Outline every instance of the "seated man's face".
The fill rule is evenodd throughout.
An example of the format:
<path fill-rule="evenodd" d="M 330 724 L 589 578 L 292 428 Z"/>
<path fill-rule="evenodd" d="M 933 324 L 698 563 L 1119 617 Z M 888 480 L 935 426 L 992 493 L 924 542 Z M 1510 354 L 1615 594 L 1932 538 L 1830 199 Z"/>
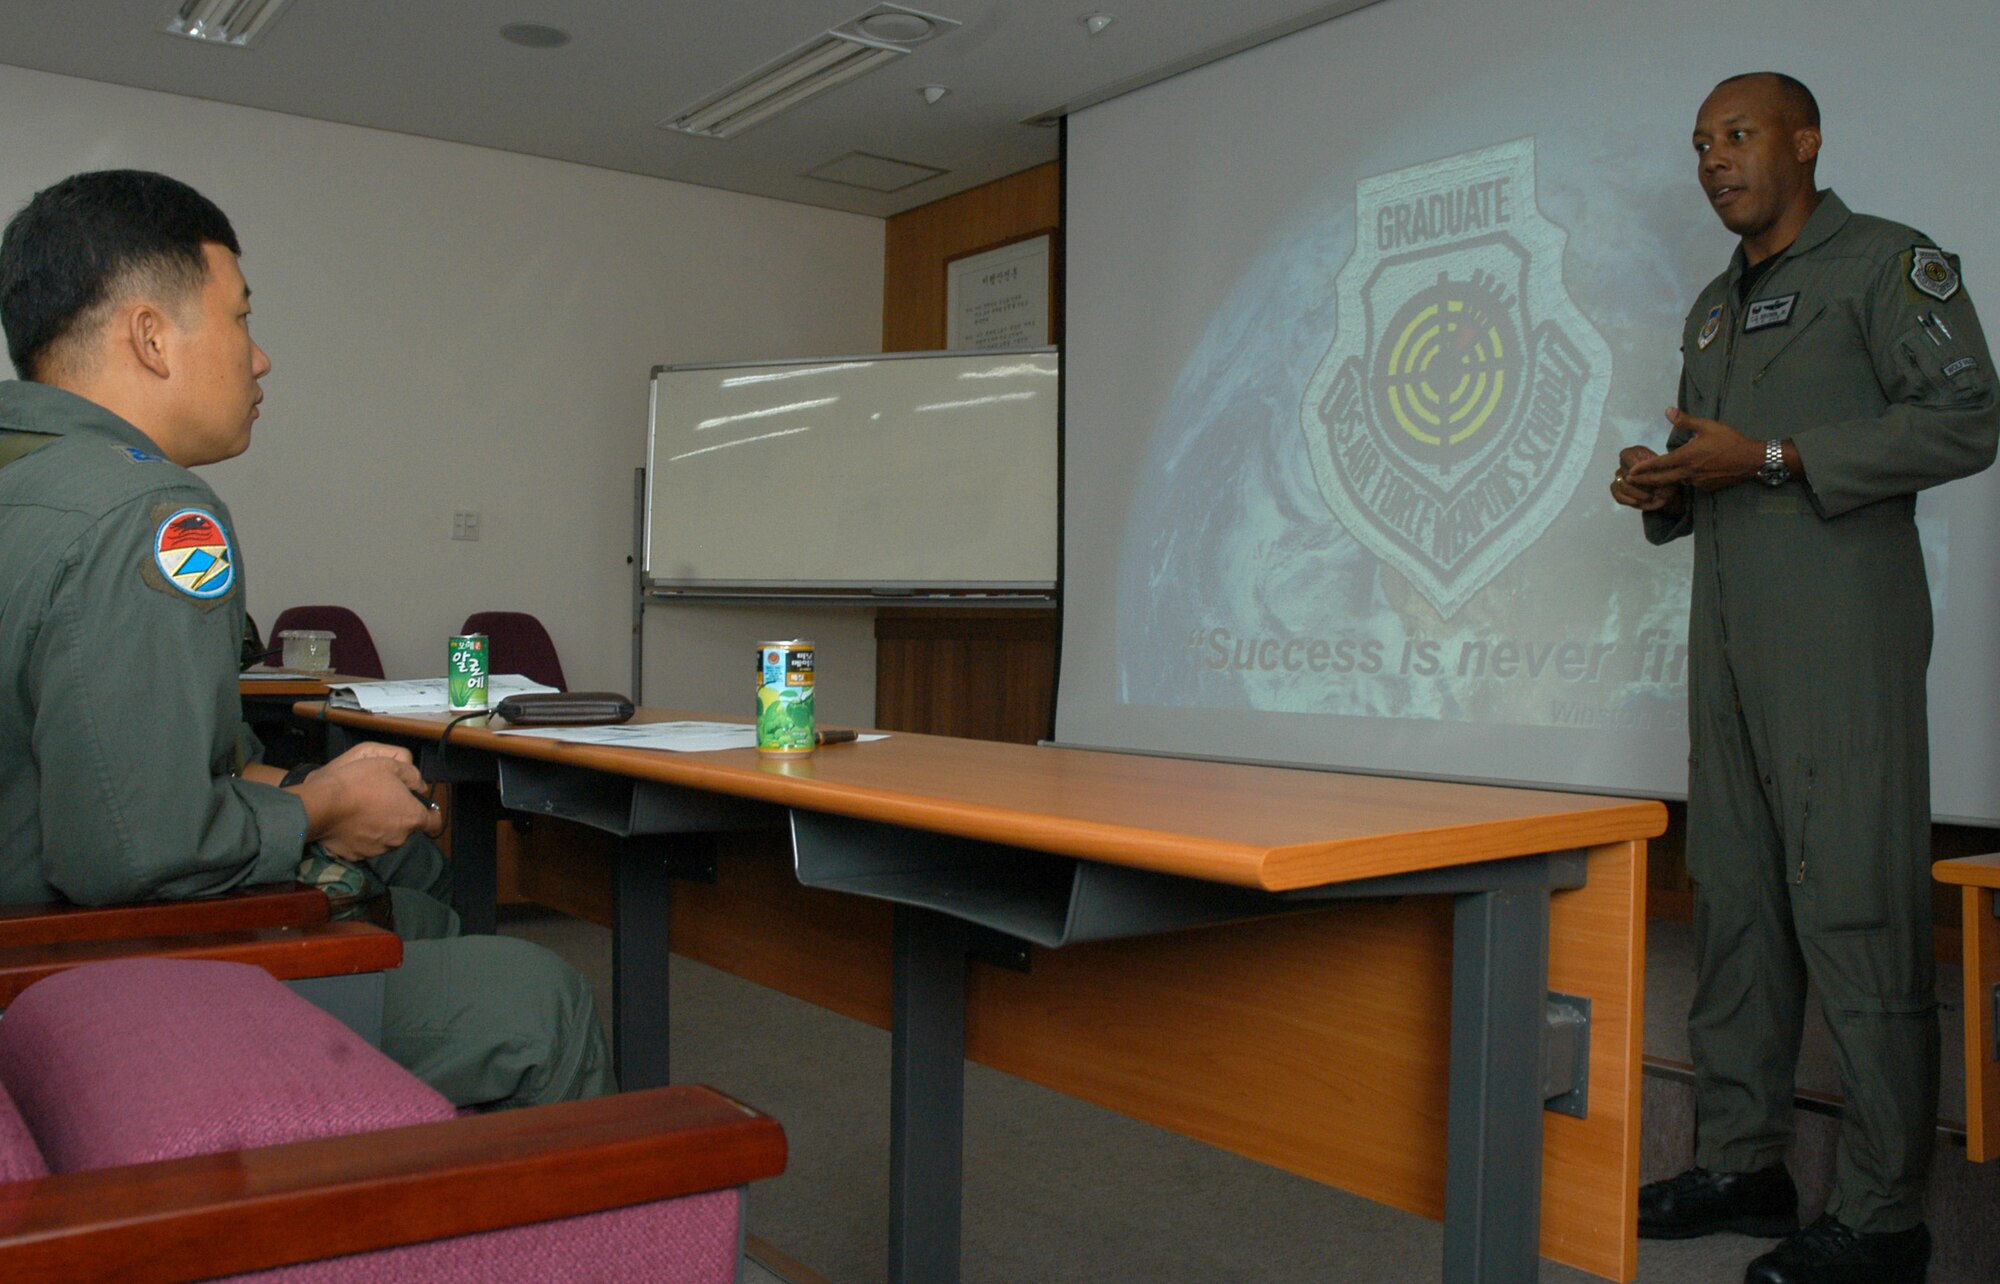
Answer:
<path fill-rule="evenodd" d="M 250 292 L 235 255 L 223 246 L 209 242 L 203 248 L 207 271 L 202 291 L 176 318 L 177 343 L 174 377 L 178 384 L 177 406 L 186 445 L 174 462 L 191 467 L 236 456 L 247 448 L 262 396 L 258 381 L 272 369 L 270 359 L 249 335 Z"/>

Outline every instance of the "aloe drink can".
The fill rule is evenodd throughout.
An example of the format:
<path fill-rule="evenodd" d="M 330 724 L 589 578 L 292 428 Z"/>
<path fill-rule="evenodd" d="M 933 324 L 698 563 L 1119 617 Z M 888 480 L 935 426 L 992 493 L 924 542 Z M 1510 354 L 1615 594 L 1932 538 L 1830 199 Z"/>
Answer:
<path fill-rule="evenodd" d="M 451 712 L 481 711 L 488 707 L 488 697 L 490 654 L 487 634 L 454 635 L 448 639 L 448 702 Z"/>
<path fill-rule="evenodd" d="M 814 645 L 809 640 L 764 641 L 758 645 L 757 744 L 760 754 L 772 757 L 802 757 L 812 753 L 816 744 L 814 713 Z"/>

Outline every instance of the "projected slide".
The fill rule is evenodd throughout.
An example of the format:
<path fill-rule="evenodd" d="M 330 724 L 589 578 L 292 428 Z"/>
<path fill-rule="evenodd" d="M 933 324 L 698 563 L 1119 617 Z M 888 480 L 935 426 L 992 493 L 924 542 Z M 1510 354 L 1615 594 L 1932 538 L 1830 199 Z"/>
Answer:
<path fill-rule="evenodd" d="M 1655 549 L 1606 492 L 1621 447 L 1664 444 L 1686 308 L 1735 246 L 1701 198 L 1688 136 L 1699 100 L 1725 74 L 1778 65 L 1813 83 L 1830 115 L 1821 179 L 1858 208 L 1919 224 L 1990 273 L 2000 272 L 2000 239 L 1970 212 L 1992 206 L 1991 175 L 1967 180 L 1944 148 L 1897 132 L 1867 92 L 1897 60 L 1974 56 L 1911 37 L 1905 19 L 1860 2 L 1833 50 L 1746 39 L 1724 51 L 1703 36 L 1718 23 L 1754 33 L 1766 4 L 1572 6 L 1535 0 L 1385 0 L 1380 4 L 1078 115 L 1070 124 L 1065 643 L 1057 738 L 1082 743 L 1661 794 L 1685 788 L 1689 543 Z M 1960 605 L 1970 548 L 1991 543 L 1989 478 L 1927 494 L 1919 510 L 1941 640 L 1995 613 L 1982 597 Z M 1968 64 L 1965 81 L 1926 65 L 1925 81 L 1954 99 L 2000 100 Z M 1975 28 L 1964 2 L 1923 6 L 1934 30 Z M 1957 814 L 1992 814 L 1994 787 L 1969 778 Z M 1977 295 L 1994 316 L 2000 288 Z"/>
<path fill-rule="evenodd" d="M 1686 558 L 1634 546 L 1623 570 L 1578 524 L 1617 516 L 1594 484 L 1572 523 L 1561 523 L 1593 457 L 1658 431 L 1641 410 L 1600 443 L 1615 366 L 1610 345 L 1563 283 L 1565 232 L 1536 202 L 1536 140 L 1531 136 L 1363 178 L 1332 220 L 1353 244 L 1331 279 L 1327 325 L 1255 335 L 1261 281 L 1218 312 L 1161 419 L 1147 462 L 1174 500 L 1132 511 L 1117 616 L 1126 697 L 1160 704 L 1582 726 L 1648 726 L 1681 718 Z M 1634 400 L 1672 388 L 1671 363 L 1631 358 Z M 1260 441 L 1246 437 L 1245 409 L 1272 410 Z M 1635 576 L 1639 600 L 1619 612 L 1617 575 Z M 1185 516 L 1204 507 L 1202 538 L 1189 540 Z M 1276 271 L 1304 256 L 1278 245 Z M 1671 317 L 1653 318 L 1671 354 Z M 1285 379 L 1314 362 L 1302 389 Z M 1284 362 L 1262 368 L 1250 348 Z"/>

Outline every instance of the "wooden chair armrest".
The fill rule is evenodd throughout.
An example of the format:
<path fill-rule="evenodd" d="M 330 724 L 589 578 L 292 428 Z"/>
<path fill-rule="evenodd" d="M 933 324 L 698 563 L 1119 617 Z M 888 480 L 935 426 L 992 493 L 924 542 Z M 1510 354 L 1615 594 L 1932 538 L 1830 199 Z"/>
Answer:
<path fill-rule="evenodd" d="M 88 963 L 127 958 L 188 958 L 247 963 L 259 966 L 281 981 L 389 970 L 402 963 L 402 942 L 394 933 L 368 923 L 345 922 L 103 941 L 79 941 L 0 949 L 0 1009 L 8 1006 L 23 989 L 48 975 Z"/>
<path fill-rule="evenodd" d="M 2000 889 L 2000 852 L 1935 862 L 1932 867 L 1934 878 L 1941 882 L 1966 886 Z"/>
<path fill-rule="evenodd" d="M 744 1184 L 784 1170 L 786 1141 L 778 1123 L 704 1086 L 677 1086 L 590 1100 L 314 1141 L 0 1184 L 0 1278 L 139 1281 L 199 1279 L 503 1228 Z"/>
<path fill-rule="evenodd" d="M 221 896 L 174 902 L 154 902 L 109 906 L 86 906 L 58 903 L 0 906 L 0 948 L 51 944 L 70 941 L 111 940 L 325 923 L 329 917 L 328 898 L 316 889 L 289 883 L 254 886 Z"/>

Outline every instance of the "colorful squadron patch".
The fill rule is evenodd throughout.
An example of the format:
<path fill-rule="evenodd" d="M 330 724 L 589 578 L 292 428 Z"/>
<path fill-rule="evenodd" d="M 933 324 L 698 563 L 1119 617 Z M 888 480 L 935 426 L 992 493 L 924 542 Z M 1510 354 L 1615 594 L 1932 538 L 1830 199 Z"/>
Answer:
<path fill-rule="evenodd" d="M 1698 347 L 1704 351 L 1713 341 L 1719 332 L 1723 309 L 1721 304 L 1715 304 L 1708 313 L 1698 336 Z"/>
<path fill-rule="evenodd" d="M 234 581 L 233 553 L 225 530 L 214 516 L 202 508 L 181 508 L 168 515 L 156 531 L 154 555 L 157 567 L 167 582 L 184 594 L 203 601 L 215 600 L 227 593 Z"/>
<path fill-rule="evenodd" d="M 1566 233 L 1541 215 L 1535 199 L 1534 140 L 1522 139 L 1364 180 L 1357 186 L 1357 247 L 1336 278 L 1337 331 L 1301 402 L 1301 420 L 1319 489 L 1342 528 L 1405 578 L 1447 619 L 1543 533 L 1573 493 L 1595 441 L 1611 375 L 1609 346 L 1569 299 L 1560 276 Z"/>
<path fill-rule="evenodd" d="M 1912 247 L 1912 265 L 1910 279 L 1917 290 L 1940 301 L 1948 301 L 1961 285 L 1959 273 L 1948 257 L 1938 248 L 1918 245 Z"/>

